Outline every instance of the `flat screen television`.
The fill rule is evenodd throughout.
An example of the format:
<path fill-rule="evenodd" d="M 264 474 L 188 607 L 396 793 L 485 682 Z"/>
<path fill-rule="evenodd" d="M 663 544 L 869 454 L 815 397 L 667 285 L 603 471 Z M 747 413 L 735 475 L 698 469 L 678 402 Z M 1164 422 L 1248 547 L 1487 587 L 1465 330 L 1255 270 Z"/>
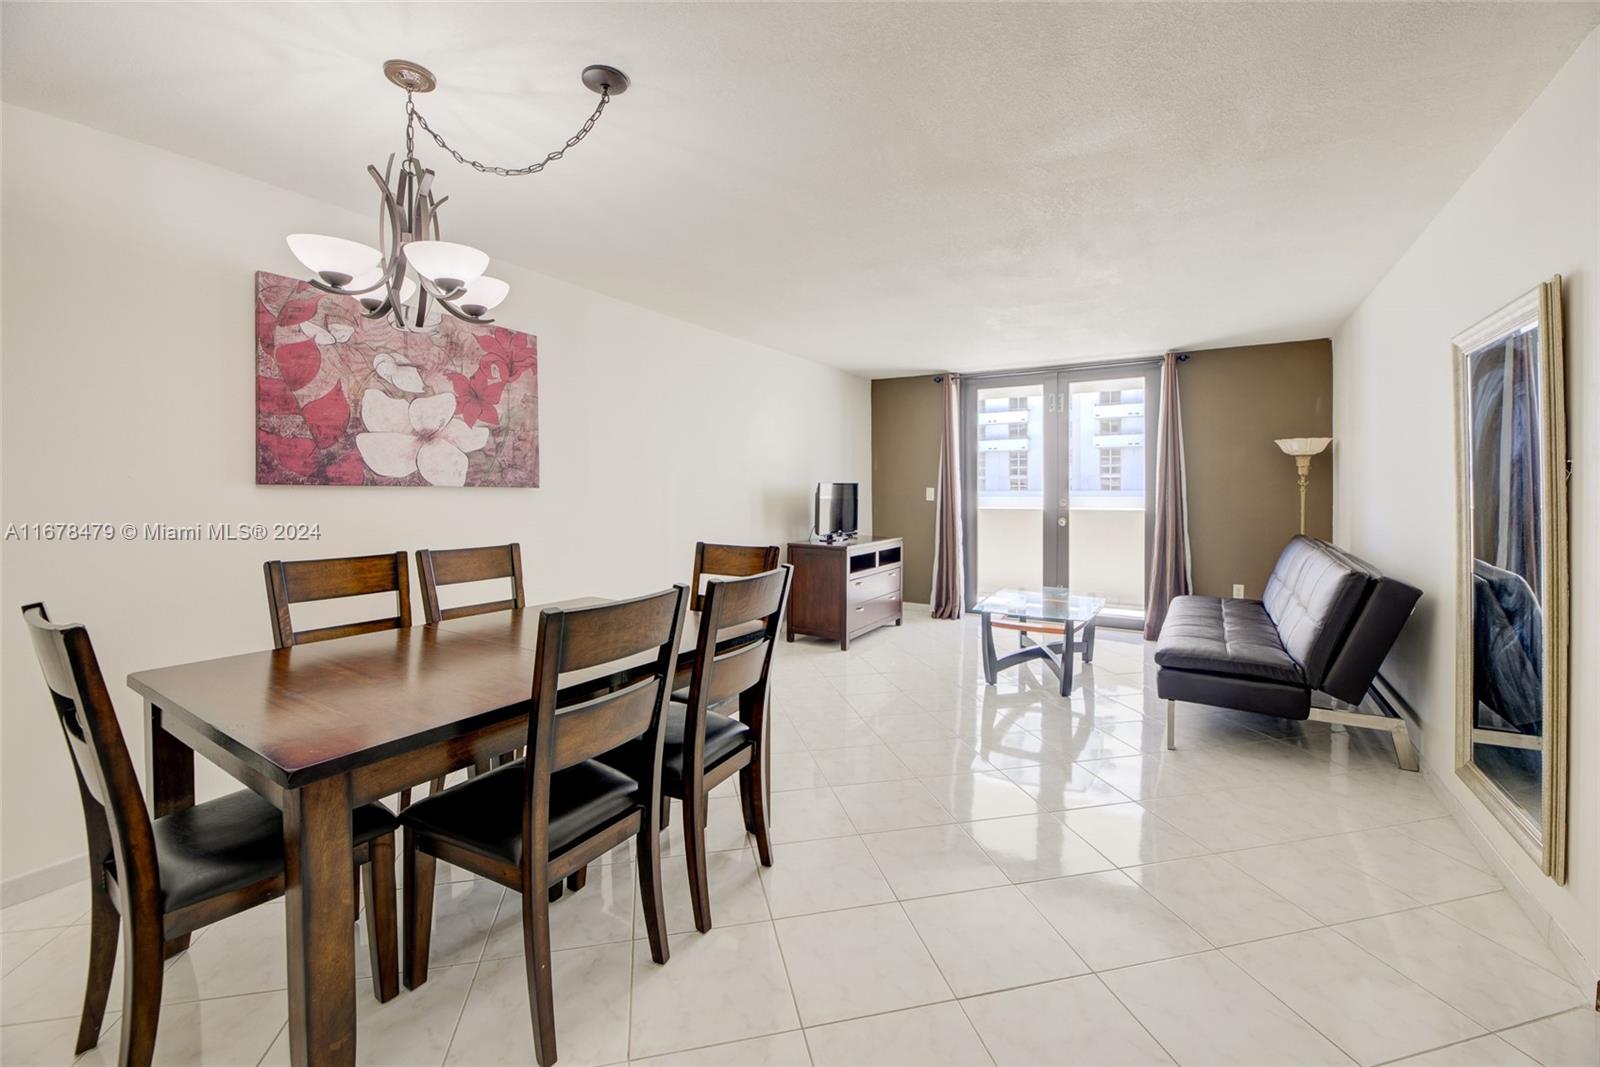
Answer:
<path fill-rule="evenodd" d="M 842 540 L 858 533 L 858 483 L 842 482 L 822 482 L 817 485 L 814 507 L 814 536 L 827 541 Z"/>

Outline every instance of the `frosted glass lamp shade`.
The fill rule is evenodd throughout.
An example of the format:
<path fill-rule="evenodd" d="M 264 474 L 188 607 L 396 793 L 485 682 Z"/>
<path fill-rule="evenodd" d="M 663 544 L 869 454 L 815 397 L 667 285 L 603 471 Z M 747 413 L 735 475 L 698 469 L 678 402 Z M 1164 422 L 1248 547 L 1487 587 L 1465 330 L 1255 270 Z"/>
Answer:
<path fill-rule="evenodd" d="M 466 245 L 441 241 L 414 241 L 405 245 L 403 250 L 407 262 L 420 275 L 445 294 L 449 294 L 479 279 L 488 267 L 489 258 L 486 253 Z"/>
<path fill-rule="evenodd" d="M 476 318 L 481 317 L 501 303 L 509 293 L 509 284 L 501 280 L 484 275 L 468 285 L 465 292 L 454 301 L 466 315 Z"/>
<path fill-rule="evenodd" d="M 1318 454 L 1325 450 L 1331 442 L 1332 438 L 1320 437 L 1318 438 L 1301 438 L 1279 439 L 1274 441 L 1284 453 L 1291 456 L 1310 456 Z"/>
<path fill-rule="evenodd" d="M 382 257 L 378 250 L 360 243 L 339 238 L 315 234 L 291 234 L 286 239 L 291 251 L 302 264 L 325 284 L 340 288 L 348 287 L 354 279 L 371 275 L 381 268 Z"/>
<path fill-rule="evenodd" d="M 380 284 L 384 277 L 385 272 L 380 265 L 354 278 L 342 287 L 353 293 L 359 293 L 363 290 L 369 289 Z M 361 294 L 365 296 L 369 294 Z"/>

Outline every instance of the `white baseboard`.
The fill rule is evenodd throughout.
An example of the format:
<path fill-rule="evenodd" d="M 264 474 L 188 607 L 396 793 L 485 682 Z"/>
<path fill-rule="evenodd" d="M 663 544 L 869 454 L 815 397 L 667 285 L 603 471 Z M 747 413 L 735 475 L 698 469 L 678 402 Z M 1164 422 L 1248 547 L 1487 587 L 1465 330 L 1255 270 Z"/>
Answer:
<path fill-rule="evenodd" d="M 0 880 L 0 907 L 6 907 L 26 901 L 72 884 L 84 878 L 87 861 L 86 855 L 81 854 L 58 863 Z"/>
<path fill-rule="evenodd" d="M 1474 821 L 1460 797 L 1448 788 L 1434 771 L 1424 766 L 1423 774 L 1435 794 L 1518 905 L 1574 981 L 1586 990 L 1600 988 L 1600 974 L 1540 903 L 1512 867 L 1503 860 L 1491 842 Z"/>

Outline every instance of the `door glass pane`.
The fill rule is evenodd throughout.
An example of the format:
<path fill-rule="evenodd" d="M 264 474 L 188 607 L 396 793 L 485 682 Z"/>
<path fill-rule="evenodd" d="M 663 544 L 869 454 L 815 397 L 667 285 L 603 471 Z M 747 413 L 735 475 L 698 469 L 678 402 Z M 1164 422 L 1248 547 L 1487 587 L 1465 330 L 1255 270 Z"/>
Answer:
<path fill-rule="evenodd" d="M 980 596 L 1010 586 L 1037 587 L 1043 583 L 1043 519 L 1045 463 L 1045 387 L 1041 381 L 981 387 L 977 390 L 975 421 L 977 524 L 976 590 Z"/>
<path fill-rule="evenodd" d="M 1146 378 L 1142 375 L 1070 382 L 1067 392 L 1067 480 L 1069 567 L 1068 583 L 1074 594 L 1105 598 L 1108 611 L 1143 613 L 1145 597 L 1146 465 Z"/>

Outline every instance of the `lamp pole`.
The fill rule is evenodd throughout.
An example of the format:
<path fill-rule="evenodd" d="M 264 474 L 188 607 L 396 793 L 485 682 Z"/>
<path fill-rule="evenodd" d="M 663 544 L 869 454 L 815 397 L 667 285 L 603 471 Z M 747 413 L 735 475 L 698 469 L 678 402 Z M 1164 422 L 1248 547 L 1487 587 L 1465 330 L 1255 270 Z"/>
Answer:
<path fill-rule="evenodd" d="M 1299 496 L 1299 531 L 1303 536 L 1306 531 L 1306 505 L 1311 459 L 1311 455 L 1295 455 L 1295 459 L 1297 468 Z"/>

